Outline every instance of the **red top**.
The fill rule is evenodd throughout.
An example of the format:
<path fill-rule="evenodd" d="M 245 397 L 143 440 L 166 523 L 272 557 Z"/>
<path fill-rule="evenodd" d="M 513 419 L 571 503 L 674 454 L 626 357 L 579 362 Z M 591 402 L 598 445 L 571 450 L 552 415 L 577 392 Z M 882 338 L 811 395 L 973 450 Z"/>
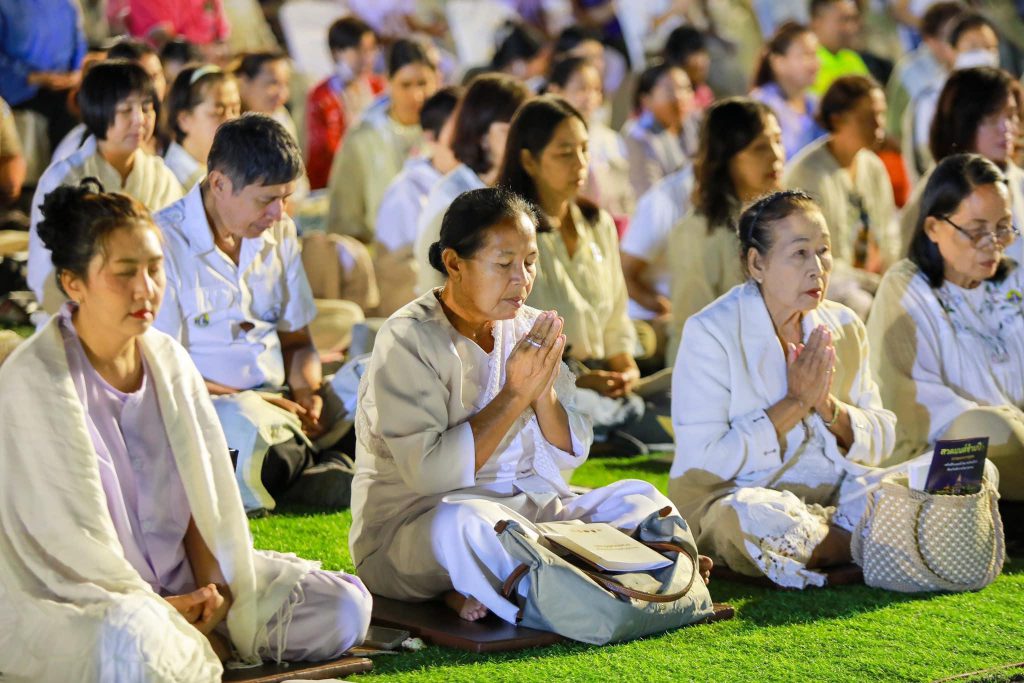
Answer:
<path fill-rule="evenodd" d="M 124 21 L 131 36 L 147 37 L 152 30 L 162 28 L 173 36 L 179 36 L 196 45 L 205 45 L 213 42 L 226 40 L 229 32 L 229 26 L 223 7 L 222 0 L 112 0 L 108 5 L 108 17 Z"/>
<path fill-rule="evenodd" d="M 307 138 L 306 161 L 306 169 L 311 189 L 326 188 L 334 156 L 351 121 L 342 99 L 339 81 L 334 75 L 319 83 L 309 94 L 306 103 L 306 134 Z M 366 78 L 374 95 L 378 95 L 386 89 L 386 80 L 375 74 Z"/>

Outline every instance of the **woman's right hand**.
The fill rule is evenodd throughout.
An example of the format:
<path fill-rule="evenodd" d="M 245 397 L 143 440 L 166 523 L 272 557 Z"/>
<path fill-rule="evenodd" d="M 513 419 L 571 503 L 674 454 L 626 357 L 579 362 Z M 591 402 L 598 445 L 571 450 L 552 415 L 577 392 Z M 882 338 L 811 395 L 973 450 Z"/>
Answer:
<path fill-rule="evenodd" d="M 796 400 L 807 413 L 821 401 L 823 393 L 827 395 L 831 385 L 831 375 L 835 360 L 835 350 L 832 344 L 831 332 L 824 326 L 818 326 L 811 334 L 806 344 L 794 345 L 789 343 L 787 355 L 787 397 Z"/>
<path fill-rule="evenodd" d="M 225 603 L 225 597 L 221 595 L 215 584 L 211 583 L 190 593 L 182 595 L 168 596 L 164 598 L 173 607 L 191 624 L 204 635 L 209 633 L 226 616 L 222 608 Z"/>
<path fill-rule="evenodd" d="M 555 311 L 545 311 L 539 315 L 529 333 L 518 342 L 506 361 L 505 368 L 506 379 L 504 389 L 526 404 L 531 404 L 540 397 L 552 382 L 553 373 L 557 372 L 566 338 L 561 334 L 562 320 Z"/>

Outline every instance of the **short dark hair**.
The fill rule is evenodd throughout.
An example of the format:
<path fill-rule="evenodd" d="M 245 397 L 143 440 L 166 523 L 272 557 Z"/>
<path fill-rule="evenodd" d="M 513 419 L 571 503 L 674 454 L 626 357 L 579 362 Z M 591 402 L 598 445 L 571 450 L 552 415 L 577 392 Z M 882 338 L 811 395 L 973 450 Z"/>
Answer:
<path fill-rule="evenodd" d="M 968 11 L 961 14 L 951 29 L 947 41 L 950 45 L 955 47 L 964 33 L 984 27 L 989 27 L 998 37 L 998 32 L 994 24 L 988 19 L 980 13 Z"/>
<path fill-rule="evenodd" d="M 98 140 L 105 140 L 107 131 L 114 121 L 118 104 L 134 95 L 150 100 L 156 106 L 157 99 L 151 77 L 137 62 L 124 59 L 101 61 L 90 68 L 83 78 L 77 97 L 83 121 L 91 134 Z"/>
<path fill-rule="evenodd" d="M 707 40 L 705 34 L 699 30 L 689 25 L 683 25 L 674 29 L 669 35 L 664 46 L 662 53 L 664 61 L 683 68 L 687 59 L 695 54 L 707 51 Z"/>
<path fill-rule="evenodd" d="M 949 22 L 965 13 L 968 9 L 964 3 L 959 1 L 943 1 L 931 5 L 922 16 L 920 24 L 920 32 L 924 38 L 940 38 L 943 30 Z"/>
<path fill-rule="evenodd" d="M 537 209 L 524 198 L 501 187 L 474 189 L 460 194 L 447 209 L 442 220 L 439 240 L 430 245 L 429 260 L 431 266 L 442 274 L 448 275 L 441 256 L 445 249 L 453 249 L 462 259 L 471 258 L 483 245 L 488 230 L 503 220 L 510 219 L 514 220 L 524 214 L 536 225 L 538 218 Z"/>
<path fill-rule="evenodd" d="M 718 101 L 707 110 L 700 132 L 698 150 L 694 162 L 694 175 L 693 204 L 695 209 L 707 218 L 709 231 L 719 228 L 735 229 L 730 222 L 740 202 L 730 171 L 730 163 L 733 158 L 752 143 L 763 131 L 769 116 L 774 117 L 774 113 L 767 105 L 746 97 L 732 97 Z"/>
<path fill-rule="evenodd" d="M 929 147 L 934 160 L 939 161 L 953 154 L 975 152 L 977 131 L 983 119 L 1001 111 L 1005 105 L 1008 97 L 1014 96 L 1020 106 L 1019 88 L 1012 77 L 1003 70 L 992 67 L 976 67 L 968 69 L 955 70 L 948 78 L 939 96 L 929 132 Z"/>
<path fill-rule="evenodd" d="M 812 19 L 817 17 L 825 10 L 832 5 L 837 3 L 847 1 L 845 0 L 810 0 L 809 5 L 809 15 Z"/>
<path fill-rule="evenodd" d="M 771 66 L 771 56 L 784 56 L 798 37 L 812 32 L 808 26 L 792 21 L 787 21 L 779 26 L 763 47 L 755 73 L 753 85 L 759 87 L 776 82 L 776 77 Z"/>
<path fill-rule="evenodd" d="M 945 264 L 937 245 L 930 239 L 925 230 L 926 219 L 930 217 L 943 217 L 955 213 L 962 202 L 978 187 L 999 183 L 1007 185 L 1006 177 L 995 164 L 978 154 L 955 154 L 945 158 L 939 162 L 929 177 L 922 196 L 920 211 L 909 248 L 908 257 L 927 279 L 932 289 L 941 287 L 945 278 Z M 1004 260 L 1000 264 L 992 280 L 999 282 L 1006 276 L 1008 269 Z"/>
<path fill-rule="evenodd" d="M 530 60 L 536 57 L 544 48 L 544 38 L 537 30 L 523 23 L 507 22 L 499 31 L 499 35 L 503 30 L 506 34 L 499 44 L 492 58 L 491 67 L 496 70 L 501 70 L 518 60 Z"/>
<path fill-rule="evenodd" d="M 410 64 L 421 64 L 436 70 L 437 65 L 432 58 L 427 46 L 422 40 L 415 38 L 403 38 L 395 41 L 390 48 L 388 55 L 388 76 L 392 77 L 401 69 Z"/>
<path fill-rule="evenodd" d="M 634 110 L 639 111 L 642 105 L 642 98 L 651 93 L 663 76 L 667 74 L 671 69 L 676 69 L 683 70 L 680 66 L 663 61 L 657 61 L 649 66 L 642 72 L 638 78 L 633 100 Z"/>
<path fill-rule="evenodd" d="M 278 50 L 265 50 L 245 53 L 239 56 L 232 65 L 230 70 L 237 76 L 252 80 L 258 76 L 265 64 L 289 59 L 288 55 Z"/>
<path fill-rule="evenodd" d="M 566 28 L 559 34 L 555 41 L 553 50 L 555 55 L 563 55 L 571 51 L 584 42 L 590 41 L 601 42 L 601 36 L 596 32 L 591 29 L 575 25 Z"/>
<path fill-rule="evenodd" d="M 556 85 L 561 88 L 565 88 L 573 76 L 584 67 L 589 66 L 594 67 L 593 62 L 587 58 L 569 56 L 571 57 L 565 57 L 555 62 L 551 69 L 547 80 L 549 85 Z"/>
<path fill-rule="evenodd" d="M 223 123 L 217 130 L 209 154 L 207 164 L 209 171 L 219 171 L 231 179 L 235 194 L 251 184 L 278 185 L 296 180 L 304 171 L 302 156 L 295 139 L 283 125 L 269 116 L 257 113 L 247 113 L 237 119 Z"/>
<path fill-rule="evenodd" d="M 156 49 L 149 44 L 136 38 L 126 37 L 122 37 L 115 42 L 107 51 L 107 59 L 124 59 L 132 61 L 137 61 L 148 55 L 158 56 Z"/>
<path fill-rule="evenodd" d="M 373 29 L 365 22 L 357 17 L 349 15 L 337 19 L 330 27 L 328 31 L 328 47 L 333 52 L 359 47 L 363 36 L 367 33 L 373 33 Z"/>
<path fill-rule="evenodd" d="M 751 249 L 755 250 L 764 257 L 771 249 L 775 242 L 772 228 L 775 223 L 799 212 L 815 211 L 821 213 L 820 208 L 808 194 L 800 190 L 782 190 L 766 195 L 751 203 L 742 213 L 738 222 L 738 235 L 740 246 L 739 255 L 744 272 L 749 275 L 747 261 L 748 255 Z"/>
<path fill-rule="evenodd" d="M 861 75 L 848 75 L 835 79 L 820 100 L 817 118 L 819 125 L 829 132 L 835 132 L 833 118 L 854 109 L 864 97 L 868 97 L 873 90 L 882 90 L 881 86 L 876 81 L 869 77 Z"/>
<path fill-rule="evenodd" d="M 451 147 L 456 158 L 478 174 L 483 174 L 491 168 L 493 161 L 482 143 L 492 123 L 510 121 L 518 108 L 530 95 L 528 88 L 520 81 L 510 76 L 491 73 L 476 77 L 469 85 L 457 110 Z"/>
<path fill-rule="evenodd" d="M 433 133 L 435 140 L 439 137 L 444 126 L 454 112 L 463 93 L 463 88 L 456 86 L 449 86 L 439 90 L 426 100 L 420 112 L 420 124 L 422 129 Z"/>
<path fill-rule="evenodd" d="M 162 62 L 175 62 L 183 64 L 201 60 L 201 54 L 196 46 L 187 40 L 180 38 L 176 38 L 167 42 L 161 50 L 159 55 Z"/>
<path fill-rule="evenodd" d="M 231 75 L 216 67 L 209 65 L 193 65 L 182 69 L 176 77 L 167 97 L 168 105 L 168 125 L 176 142 L 181 143 L 186 137 L 185 132 L 179 127 L 178 117 L 181 113 L 191 111 L 202 102 L 207 93 L 209 88 L 224 82 L 229 79 L 234 80 Z"/>
<path fill-rule="evenodd" d="M 125 194 L 105 192 L 99 180 L 90 177 L 82 180 L 79 185 L 61 185 L 45 196 L 40 207 L 43 217 L 38 226 L 38 235 L 50 253 L 58 286 L 64 292 L 60 277 L 62 272 L 67 271 L 81 279 L 86 280 L 89 265 L 94 256 L 102 250 L 106 239 L 114 230 L 136 224 L 146 224 L 157 230 L 149 212 L 141 202 Z"/>
<path fill-rule="evenodd" d="M 544 95 L 532 99 L 521 106 L 513 119 L 509 131 L 502 165 L 497 184 L 523 197 L 533 203 L 539 205 L 540 199 L 534 179 L 526 172 L 521 159 L 521 153 L 524 149 L 536 158 L 550 142 L 557 128 L 562 122 L 574 117 L 586 126 L 586 122 L 580 113 L 574 107 L 561 97 L 553 95 Z M 544 230 L 549 229 L 543 217 L 539 229 Z"/>

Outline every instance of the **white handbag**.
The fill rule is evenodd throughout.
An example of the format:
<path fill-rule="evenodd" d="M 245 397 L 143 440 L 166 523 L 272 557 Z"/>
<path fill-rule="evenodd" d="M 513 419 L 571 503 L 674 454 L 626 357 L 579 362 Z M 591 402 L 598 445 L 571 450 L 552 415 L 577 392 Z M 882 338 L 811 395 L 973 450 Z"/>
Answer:
<path fill-rule="evenodd" d="M 968 495 L 936 495 L 908 488 L 906 474 L 896 474 L 884 477 L 879 488 L 868 496 L 866 511 L 852 534 L 851 548 L 854 561 L 862 567 L 865 583 L 870 586 L 903 592 L 943 591 L 956 592 L 979 590 L 993 581 L 1001 571 L 1005 558 L 1005 544 L 996 488 L 986 476 L 980 493 Z"/>

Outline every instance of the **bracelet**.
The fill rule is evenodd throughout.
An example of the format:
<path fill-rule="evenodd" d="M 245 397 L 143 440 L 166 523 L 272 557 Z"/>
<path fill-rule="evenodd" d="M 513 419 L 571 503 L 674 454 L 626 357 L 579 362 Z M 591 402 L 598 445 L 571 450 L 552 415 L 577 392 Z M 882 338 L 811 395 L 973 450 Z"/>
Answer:
<path fill-rule="evenodd" d="M 830 421 L 825 422 L 825 425 L 830 429 L 835 426 L 839 419 L 840 415 L 840 403 L 837 399 L 833 399 L 834 406 L 834 410 L 833 415 Z"/>

